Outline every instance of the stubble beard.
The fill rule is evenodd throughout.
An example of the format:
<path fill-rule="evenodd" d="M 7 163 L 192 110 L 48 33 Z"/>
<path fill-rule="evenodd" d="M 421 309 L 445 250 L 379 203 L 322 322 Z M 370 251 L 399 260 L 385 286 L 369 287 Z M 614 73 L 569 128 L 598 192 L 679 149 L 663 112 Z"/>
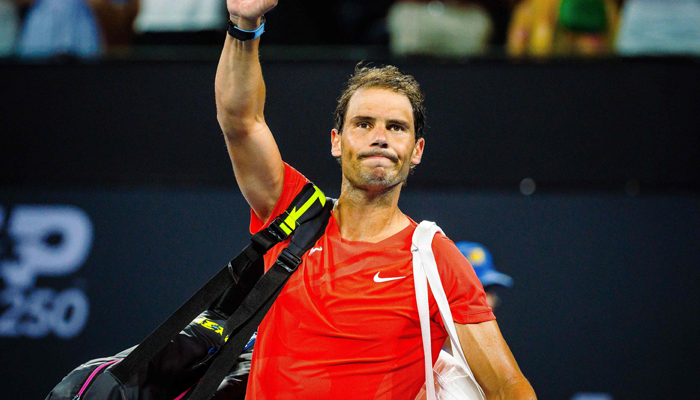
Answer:
<path fill-rule="evenodd" d="M 395 168 L 388 169 L 384 168 L 373 168 L 367 171 L 359 162 L 351 168 L 356 168 L 356 173 L 352 174 L 356 179 L 347 179 L 354 187 L 366 190 L 385 191 L 397 186 L 401 186 L 406 180 L 410 170 L 403 171 L 399 169 L 395 162 L 392 162 Z"/>
<path fill-rule="evenodd" d="M 391 173 L 394 171 L 387 171 L 383 169 L 368 171 L 359 170 L 359 178 L 360 184 L 367 187 L 382 188 L 388 188 L 394 186 L 401 181 L 399 173 Z"/>

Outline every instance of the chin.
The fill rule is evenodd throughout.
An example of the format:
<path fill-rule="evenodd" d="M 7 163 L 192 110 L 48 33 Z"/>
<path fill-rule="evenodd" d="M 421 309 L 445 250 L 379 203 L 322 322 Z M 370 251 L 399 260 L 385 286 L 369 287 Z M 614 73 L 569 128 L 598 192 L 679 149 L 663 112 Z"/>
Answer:
<path fill-rule="evenodd" d="M 388 168 L 387 166 L 379 165 L 370 166 L 364 165 L 350 171 L 343 171 L 343 175 L 351 182 L 353 182 L 353 186 L 367 190 L 377 190 L 388 189 L 404 182 L 408 175 L 408 171 L 401 171 L 394 168 Z M 344 167 L 341 163 L 341 169 Z"/>
<path fill-rule="evenodd" d="M 393 187 L 405 180 L 405 177 L 402 177 L 396 174 L 388 174 L 384 171 L 381 173 L 372 173 L 362 174 L 359 178 L 362 187 L 369 189 L 379 190 L 388 188 Z"/>

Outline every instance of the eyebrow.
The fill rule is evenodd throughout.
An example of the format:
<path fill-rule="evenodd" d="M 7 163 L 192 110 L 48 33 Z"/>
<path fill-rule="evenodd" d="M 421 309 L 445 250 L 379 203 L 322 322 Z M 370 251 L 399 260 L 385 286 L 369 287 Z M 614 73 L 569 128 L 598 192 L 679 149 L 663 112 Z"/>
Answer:
<path fill-rule="evenodd" d="M 376 118 L 367 116 L 363 116 L 359 115 L 361 116 L 355 116 L 351 118 L 350 122 L 354 122 L 352 123 L 359 122 L 369 122 L 373 123 L 376 122 Z"/>
<path fill-rule="evenodd" d="M 350 121 L 351 123 L 364 122 L 376 123 L 377 119 L 374 117 L 358 115 L 359 116 L 352 117 Z M 403 127 L 407 129 L 410 128 L 410 122 L 400 119 L 387 119 L 387 125 L 398 125 Z"/>

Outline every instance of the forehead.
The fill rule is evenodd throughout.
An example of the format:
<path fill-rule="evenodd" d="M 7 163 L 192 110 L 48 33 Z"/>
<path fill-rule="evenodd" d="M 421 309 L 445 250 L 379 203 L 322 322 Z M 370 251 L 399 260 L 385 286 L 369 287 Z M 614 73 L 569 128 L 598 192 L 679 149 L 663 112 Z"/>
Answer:
<path fill-rule="evenodd" d="M 346 120 L 358 116 L 367 116 L 379 119 L 402 119 L 413 125 L 413 112 L 411 104 L 407 96 L 389 89 L 379 88 L 363 88 L 356 91 L 349 100 L 346 115 Z"/>

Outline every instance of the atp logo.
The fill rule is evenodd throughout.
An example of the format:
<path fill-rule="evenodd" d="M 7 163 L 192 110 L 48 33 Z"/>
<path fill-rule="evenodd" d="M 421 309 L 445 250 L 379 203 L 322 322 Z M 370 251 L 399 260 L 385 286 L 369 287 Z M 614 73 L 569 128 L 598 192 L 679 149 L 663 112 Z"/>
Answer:
<path fill-rule="evenodd" d="M 78 270 L 86 260 L 92 245 L 93 235 L 92 223 L 85 212 L 73 206 L 61 205 L 19 205 L 8 209 L 0 207 L 0 275 L 4 282 L 4 287 L 0 293 L 0 337 L 19 337 L 40 338 L 52 333 L 61 338 L 68 339 L 77 336 L 85 327 L 89 313 L 89 300 L 81 288 L 72 287 L 60 291 L 47 287 L 37 287 L 37 278 L 41 276 L 50 277 L 66 276 Z"/>

